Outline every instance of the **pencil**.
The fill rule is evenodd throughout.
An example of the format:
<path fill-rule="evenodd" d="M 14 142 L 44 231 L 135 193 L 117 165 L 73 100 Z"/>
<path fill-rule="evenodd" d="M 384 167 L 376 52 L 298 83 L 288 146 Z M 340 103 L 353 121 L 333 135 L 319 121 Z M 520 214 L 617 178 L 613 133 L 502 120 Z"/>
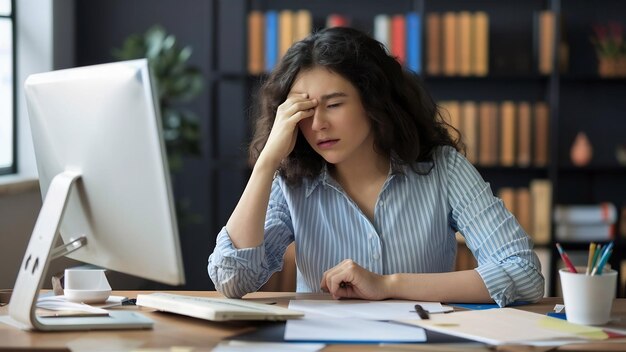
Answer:
<path fill-rule="evenodd" d="M 589 251 L 588 262 L 587 264 L 586 275 L 590 275 L 594 262 L 594 256 L 596 248 L 596 244 L 593 242 L 590 243 Z"/>
<path fill-rule="evenodd" d="M 565 263 L 571 273 L 577 273 L 577 271 L 575 267 L 574 267 L 567 254 L 563 249 L 559 243 L 556 243 L 556 246 L 559 252 L 561 257 Z"/>

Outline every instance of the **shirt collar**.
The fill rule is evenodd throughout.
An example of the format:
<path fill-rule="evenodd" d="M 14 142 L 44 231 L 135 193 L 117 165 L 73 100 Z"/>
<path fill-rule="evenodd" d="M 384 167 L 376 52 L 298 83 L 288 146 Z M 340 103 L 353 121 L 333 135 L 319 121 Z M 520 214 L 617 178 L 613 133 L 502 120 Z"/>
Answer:
<path fill-rule="evenodd" d="M 327 164 L 324 165 L 320 173 L 316 178 L 308 180 L 306 183 L 305 197 L 309 197 L 310 195 L 317 187 L 321 185 L 341 190 L 341 186 L 333 179 L 329 172 Z M 397 176 L 403 179 L 407 178 L 407 173 L 412 171 L 409 165 L 402 165 L 392 162 L 388 176 L 388 183 Z"/>

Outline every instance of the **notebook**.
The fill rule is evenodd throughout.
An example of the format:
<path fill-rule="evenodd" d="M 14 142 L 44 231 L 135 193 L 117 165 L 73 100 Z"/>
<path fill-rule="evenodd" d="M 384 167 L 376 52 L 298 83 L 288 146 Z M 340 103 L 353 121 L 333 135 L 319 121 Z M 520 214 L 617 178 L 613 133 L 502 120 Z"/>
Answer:
<path fill-rule="evenodd" d="M 238 299 L 200 297 L 165 293 L 154 293 L 150 294 L 141 294 L 137 295 L 136 305 L 151 308 L 161 311 L 179 314 L 206 320 L 217 321 L 242 320 L 264 320 L 279 321 L 303 317 L 305 313 L 277 306 Z"/>

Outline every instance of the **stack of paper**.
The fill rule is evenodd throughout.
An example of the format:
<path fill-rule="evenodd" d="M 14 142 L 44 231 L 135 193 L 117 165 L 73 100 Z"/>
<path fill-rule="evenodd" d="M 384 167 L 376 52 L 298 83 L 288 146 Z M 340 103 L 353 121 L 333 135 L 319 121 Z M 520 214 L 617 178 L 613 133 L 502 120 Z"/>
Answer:
<path fill-rule="evenodd" d="M 305 312 L 304 319 L 288 321 L 285 332 L 285 340 L 290 341 L 358 342 L 421 342 L 426 341 L 426 335 L 423 329 L 408 325 L 390 321 L 393 320 L 420 320 L 414 308 L 415 304 L 419 304 L 430 313 L 439 313 L 452 309 L 434 302 L 388 301 L 380 301 L 374 302 L 359 300 L 322 301 L 318 300 L 292 300 L 289 305 L 290 309 Z"/>

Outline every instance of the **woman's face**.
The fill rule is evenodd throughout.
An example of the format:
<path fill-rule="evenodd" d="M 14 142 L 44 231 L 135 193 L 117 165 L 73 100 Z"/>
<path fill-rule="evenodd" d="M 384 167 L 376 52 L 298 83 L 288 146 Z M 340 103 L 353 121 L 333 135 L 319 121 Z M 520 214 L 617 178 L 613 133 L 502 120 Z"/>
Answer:
<path fill-rule="evenodd" d="M 371 123 L 362 104 L 358 90 L 347 80 L 340 75 L 322 67 L 316 67 L 299 72 L 289 93 L 306 93 L 310 99 L 317 99 L 318 103 L 314 115 L 301 121 L 299 127 L 310 146 L 328 162 L 337 166 L 346 165 L 373 160 L 374 148 L 374 138 L 371 127 Z"/>

